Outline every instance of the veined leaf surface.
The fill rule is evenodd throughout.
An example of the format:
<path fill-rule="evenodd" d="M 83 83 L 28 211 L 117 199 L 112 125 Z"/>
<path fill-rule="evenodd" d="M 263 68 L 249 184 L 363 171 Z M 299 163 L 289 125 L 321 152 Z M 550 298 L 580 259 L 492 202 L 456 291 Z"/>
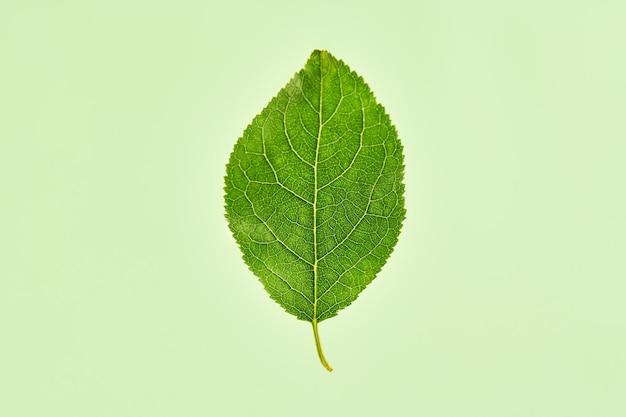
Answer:
<path fill-rule="evenodd" d="M 352 303 L 382 268 L 396 244 L 405 215 L 402 147 L 389 118 L 362 78 L 326 51 L 315 50 L 305 65 L 253 120 L 236 143 L 228 164 L 225 185 L 226 218 L 249 268 L 260 280 L 271 297 L 289 313 L 302 320 L 312 322 L 318 355 L 326 369 L 332 370 L 322 353 L 317 324 L 336 315 L 339 311 Z"/>

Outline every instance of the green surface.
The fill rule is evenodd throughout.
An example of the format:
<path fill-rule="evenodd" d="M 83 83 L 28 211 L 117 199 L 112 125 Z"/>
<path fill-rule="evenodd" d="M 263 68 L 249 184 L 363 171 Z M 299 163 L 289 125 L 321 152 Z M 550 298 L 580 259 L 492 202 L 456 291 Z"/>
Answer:
<path fill-rule="evenodd" d="M 625 3 L 616 1 L 480 1 L 296 2 L 26 1 L 0 2 L 0 415 L 14 417 L 330 416 L 525 417 L 621 417 L 626 415 L 626 281 L 625 156 L 626 60 L 623 53 Z M 244 265 L 223 216 L 223 169 L 241 131 L 317 48 L 329 50 L 363 76 L 394 121 L 404 147 L 407 216 L 399 242 L 385 267 L 352 306 L 319 327 L 336 370 L 329 374 L 317 364 L 310 327 L 277 308 Z"/>
<path fill-rule="evenodd" d="M 315 50 L 305 65 L 252 122 L 238 141 L 228 163 L 225 184 L 226 215 L 230 228 L 242 251 L 245 262 L 258 277 L 271 297 L 289 313 L 312 324 L 321 361 L 331 371 L 321 351 L 317 325 L 351 304 L 385 264 L 396 243 L 405 214 L 403 195 L 403 166 L 402 147 L 387 115 L 361 77 L 326 51 Z"/>

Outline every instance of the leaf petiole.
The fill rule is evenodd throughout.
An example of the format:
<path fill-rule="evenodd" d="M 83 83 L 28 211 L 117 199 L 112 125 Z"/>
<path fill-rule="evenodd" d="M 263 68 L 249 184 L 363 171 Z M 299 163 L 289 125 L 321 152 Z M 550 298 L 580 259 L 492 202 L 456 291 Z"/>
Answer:
<path fill-rule="evenodd" d="M 322 364 L 329 372 L 333 372 L 333 369 L 327 361 L 323 353 L 320 341 L 317 323 L 317 319 L 313 319 L 312 323 L 315 341 L 316 346 L 318 355 L 320 360 Z"/>

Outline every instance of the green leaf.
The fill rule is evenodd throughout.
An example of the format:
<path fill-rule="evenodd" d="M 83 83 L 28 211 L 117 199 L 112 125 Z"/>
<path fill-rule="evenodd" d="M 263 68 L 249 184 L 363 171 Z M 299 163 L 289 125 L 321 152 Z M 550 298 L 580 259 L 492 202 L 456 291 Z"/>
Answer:
<path fill-rule="evenodd" d="M 226 219 L 250 270 L 258 277 L 271 297 L 289 313 L 312 324 L 318 354 L 323 365 L 332 371 L 322 352 L 318 331 L 318 323 L 334 316 L 342 309 L 351 304 L 382 268 L 396 244 L 405 215 L 402 146 L 388 116 L 361 77 L 326 51 L 315 50 L 306 64 L 252 121 L 236 144 L 229 160 L 225 182 Z"/>

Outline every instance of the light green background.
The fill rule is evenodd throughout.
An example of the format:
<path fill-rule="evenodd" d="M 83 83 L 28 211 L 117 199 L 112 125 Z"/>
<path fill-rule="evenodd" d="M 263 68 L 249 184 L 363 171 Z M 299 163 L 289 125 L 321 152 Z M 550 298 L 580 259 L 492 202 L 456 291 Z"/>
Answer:
<path fill-rule="evenodd" d="M 0 415 L 8 417 L 401 416 L 456 417 L 619 417 L 626 415 L 626 114 L 625 3 L 621 1 L 263 1 L 24 1 L 4 1 L 0 6 Z M 268 296 L 243 263 L 223 217 L 223 177 L 229 153 L 244 128 L 317 48 L 328 49 L 362 75 L 390 114 L 405 145 L 408 216 L 396 250 L 377 279 L 352 306 L 319 327 L 325 351 L 336 372 L 327 373 L 317 361 L 310 325 L 285 314 Z"/>

